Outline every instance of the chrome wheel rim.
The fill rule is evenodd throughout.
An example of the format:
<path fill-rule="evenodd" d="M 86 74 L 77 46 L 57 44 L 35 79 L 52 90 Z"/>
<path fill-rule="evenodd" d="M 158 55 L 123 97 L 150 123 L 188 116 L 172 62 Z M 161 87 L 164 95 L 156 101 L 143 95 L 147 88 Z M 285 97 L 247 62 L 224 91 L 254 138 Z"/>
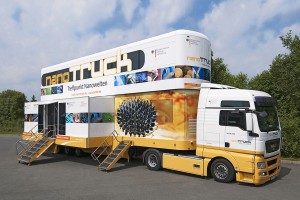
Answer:
<path fill-rule="evenodd" d="M 150 154 L 148 157 L 148 162 L 149 166 L 153 168 L 157 166 L 158 160 L 157 156 L 153 154 Z"/>
<path fill-rule="evenodd" d="M 222 180 L 227 178 L 229 171 L 227 167 L 227 166 L 222 163 L 219 163 L 215 165 L 214 172 L 215 176 L 219 179 L 223 179 Z"/>

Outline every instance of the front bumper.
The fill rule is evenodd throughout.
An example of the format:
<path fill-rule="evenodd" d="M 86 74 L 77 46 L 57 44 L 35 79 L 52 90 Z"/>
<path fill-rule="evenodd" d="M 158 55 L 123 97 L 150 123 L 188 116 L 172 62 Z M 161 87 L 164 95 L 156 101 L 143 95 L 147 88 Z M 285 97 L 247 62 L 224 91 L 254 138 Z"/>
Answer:
<path fill-rule="evenodd" d="M 256 185 L 260 185 L 265 183 L 276 178 L 279 174 L 281 169 L 281 163 L 280 154 L 277 155 L 269 158 L 265 158 L 262 156 L 256 156 L 255 161 L 255 173 L 253 177 L 253 183 Z M 258 169 L 257 167 L 257 163 L 260 162 L 265 162 L 266 168 L 264 169 Z"/>

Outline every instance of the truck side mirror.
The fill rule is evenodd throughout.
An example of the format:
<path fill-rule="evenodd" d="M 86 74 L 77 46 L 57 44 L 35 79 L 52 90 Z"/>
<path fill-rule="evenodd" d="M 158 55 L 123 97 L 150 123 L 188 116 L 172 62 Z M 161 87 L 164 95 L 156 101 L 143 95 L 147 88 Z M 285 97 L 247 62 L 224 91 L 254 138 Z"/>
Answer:
<path fill-rule="evenodd" d="M 245 113 L 246 117 L 246 130 L 250 132 L 254 131 L 252 129 L 253 125 L 252 118 L 252 113 Z"/>
<path fill-rule="evenodd" d="M 253 126 L 252 113 L 245 113 L 246 117 L 246 130 L 249 134 L 249 136 L 254 137 L 259 137 L 259 136 L 258 134 L 253 132 Z"/>

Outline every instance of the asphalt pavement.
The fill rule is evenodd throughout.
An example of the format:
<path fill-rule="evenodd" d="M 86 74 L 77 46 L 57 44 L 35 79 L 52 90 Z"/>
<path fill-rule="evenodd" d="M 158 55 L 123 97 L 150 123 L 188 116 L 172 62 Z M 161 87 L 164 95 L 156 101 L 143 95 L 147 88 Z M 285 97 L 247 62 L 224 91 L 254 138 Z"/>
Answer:
<path fill-rule="evenodd" d="M 197 200 L 235 199 L 283 200 L 294 200 L 300 198 L 300 165 L 283 163 L 279 177 L 273 181 L 261 186 L 257 186 L 236 183 L 224 184 L 216 182 L 211 178 L 205 178 L 169 170 L 151 171 L 138 160 L 134 160 L 127 163 L 127 160 L 123 160 L 110 172 L 97 171 L 97 164 L 90 156 L 80 157 L 71 156 L 60 154 L 53 154 L 47 153 L 35 161 L 30 166 L 18 163 L 15 146 L 18 137 L 9 135 L 0 135 L 0 200 L 13 199 L 13 200 L 22 199 L 38 200 L 57 199 L 98 199 L 104 200 L 108 199 L 112 200 L 116 199 L 129 200 L 158 200 L 162 199 L 177 200 Z"/>

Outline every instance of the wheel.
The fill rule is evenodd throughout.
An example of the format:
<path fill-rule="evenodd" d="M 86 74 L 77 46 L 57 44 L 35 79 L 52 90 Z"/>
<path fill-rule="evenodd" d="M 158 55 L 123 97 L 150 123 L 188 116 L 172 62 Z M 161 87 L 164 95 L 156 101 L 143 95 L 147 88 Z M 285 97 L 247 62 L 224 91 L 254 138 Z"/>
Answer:
<path fill-rule="evenodd" d="M 65 146 L 64 149 L 64 153 L 68 155 L 74 154 L 73 153 L 73 149 L 71 147 Z"/>
<path fill-rule="evenodd" d="M 64 151 L 64 147 L 62 146 L 57 146 L 57 152 L 58 154 L 62 154 Z"/>
<path fill-rule="evenodd" d="M 137 149 L 135 147 L 131 147 L 130 149 L 129 147 L 128 154 L 129 158 L 131 159 L 136 158 L 137 154 Z"/>
<path fill-rule="evenodd" d="M 83 149 L 77 148 L 75 150 L 75 155 L 78 157 L 82 157 L 84 154 L 85 153 L 81 150 Z"/>
<path fill-rule="evenodd" d="M 214 160 L 211 166 L 211 173 L 215 181 L 221 182 L 223 183 L 227 183 L 233 181 L 235 178 L 235 171 L 232 165 L 229 161 L 225 159 L 220 158 L 215 160 Z"/>
<path fill-rule="evenodd" d="M 162 163 L 161 158 L 161 157 L 157 151 L 149 151 L 146 155 L 145 162 L 146 160 L 146 164 L 148 168 L 149 169 L 155 171 L 160 170 L 161 168 Z"/>

